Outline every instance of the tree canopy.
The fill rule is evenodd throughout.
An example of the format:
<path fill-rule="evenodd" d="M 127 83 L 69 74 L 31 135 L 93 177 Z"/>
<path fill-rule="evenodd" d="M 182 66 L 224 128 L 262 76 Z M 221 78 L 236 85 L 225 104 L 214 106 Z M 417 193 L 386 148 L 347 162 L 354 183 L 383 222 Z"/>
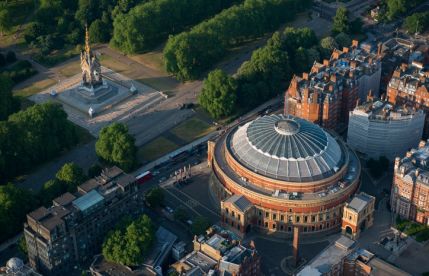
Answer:
<path fill-rule="evenodd" d="M 103 128 L 100 132 L 99 137 L 96 143 L 96 153 L 101 160 L 109 164 L 118 166 L 124 170 L 129 171 L 135 167 L 136 163 L 136 157 L 137 149 L 135 145 L 135 139 L 128 133 L 128 129 L 126 125 L 119 123 L 115 123 Z"/>
<path fill-rule="evenodd" d="M 192 227 L 192 234 L 196 235 L 200 235 L 204 233 L 210 226 L 210 221 L 205 217 L 198 216 L 193 222 Z"/>
<path fill-rule="evenodd" d="M 77 188 L 75 187 L 83 183 L 86 179 L 86 177 L 84 173 L 82 168 L 72 162 L 63 165 L 60 170 L 56 173 L 56 178 L 60 181 L 66 184 L 68 192 L 72 192 Z"/>
<path fill-rule="evenodd" d="M 332 32 L 335 34 L 342 33 L 348 33 L 349 31 L 349 25 L 348 12 L 346 8 L 344 7 L 340 7 L 336 10 L 336 14 L 333 20 Z"/>
<path fill-rule="evenodd" d="M 37 201 L 34 195 L 30 192 L 25 189 L 21 189 L 10 183 L 9 184 L 0 186 L 0 226 L 2 230 L 0 232 L 0 241 L 4 241 L 14 235 L 18 232 L 22 230 L 23 224 L 25 220 L 27 213 L 33 210 L 37 205 Z"/>
<path fill-rule="evenodd" d="M 425 31 L 429 26 L 429 12 L 423 12 L 421 13 L 415 13 L 405 18 L 405 20 L 403 24 L 404 26 L 410 34 L 421 33 Z"/>
<path fill-rule="evenodd" d="M 115 18 L 113 24 L 114 29 L 111 44 L 122 51 L 128 53 L 135 53 L 150 49 L 157 45 L 171 34 L 177 33 L 181 31 L 186 27 L 199 22 L 203 19 L 213 15 L 219 12 L 224 8 L 229 6 L 234 3 L 241 1 L 236 0 L 232 1 L 214 0 L 185 0 L 181 1 L 173 0 L 154 0 L 142 3 L 130 9 L 128 13 L 119 13 Z M 125 9 L 128 7 L 127 3 L 120 6 Z"/>
<path fill-rule="evenodd" d="M 119 225 L 117 229 L 109 233 L 102 247 L 102 252 L 106 260 L 125 265 L 137 265 L 142 264 L 152 245 L 155 240 L 155 234 L 154 227 L 151 220 L 147 215 L 143 215 L 138 219 L 127 225 Z"/>
<path fill-rule="evenodd" d="M 236 91 L 237 93 L 237 85 L 235 79 L 231 77 L 221 70 L 219 69 L 213 71 L 209 73 L 208 77 L 204 81 L 202 91 L 198 99 L 200 104 L 204 108 L 210 113 L 213 118 L 218 119 L 222 117 L 230 115 L 233 113 L 237 98 Z"/>
<path fill-rule="evenodd" d="M 163 203 L 164 197 L 164 192 L 160 187 L 156 187 L 151 189 L 145 194 L 145 199 L 148 204 L 153 208 L 155 208 L 159 206 Z"/>
<path fill-rule="evenodd" d="M 35 165 L 57 156 L 62 150 L 68 149 L 75 145 L 79 140 L 75 126 L 67 120 L 67 115 L 59 104 L 48 103 L 37 104 L 17 113 L 10 115 L 7 121 L 0 122 L 0 158 L 0 180 L 5 180 L 27 171 Z"/>
<path fill-rule="evenodd" d="M 15 106 L 15 102 L 12 95 L 12 86 L 13 84 L 11 80 L 5 76 L 4 77 L 1 73 L 0 76 L 0 120 L 6 120 L 10 114 L 14 112 Z"/>
<path fill-rule="evenodd" d="M 276 28 L 282 23 L 293 18 L 297 12 L 302 10 L 310 5 L 311 1 L 293 0 L 269 0 L 263 1 L 245 0 L 243 4 L 239 5 L 235 5 L 230 8 L 223 11 L 210 19 L 195 26 L 189 31 L 170 37 L 164 49 L 164 60 L 167 71 L 174 74 L 180 79 L 186 80 L 198 78 L 203 72 L 223 57 L 228 49 L 248 39 L 259 37 L 267 32 Z"/>

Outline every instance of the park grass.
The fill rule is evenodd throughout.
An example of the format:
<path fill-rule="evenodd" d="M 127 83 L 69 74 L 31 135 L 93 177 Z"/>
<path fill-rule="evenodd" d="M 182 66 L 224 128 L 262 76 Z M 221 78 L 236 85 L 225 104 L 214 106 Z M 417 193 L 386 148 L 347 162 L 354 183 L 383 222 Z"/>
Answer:
<path fill-rule="evenodd" d="M 110 69 L 118 73 L 128 76 L 133 73 L 133 71 L 131 67 L 115 59 L 108 55 L 104 54 L 99 57 L 99 58 L 101 65 Z"/>
<path fill-rule="evenodd" d="M 81 69 L 79 61 L 75 60 L 71 61 L 66 63 L 67 64 L 62 65 L 59 67 L 58 68 L 60 74 L 68 78 L 73 76 L 81 72 Z"/>
<path fill-rule="evenodd" d="M 138 157 L 139 161 L 143 163 L 147 163 L 157 159 L 179 148 L 179 145 L 176 144 L 170 140 L 162 136 L 161 136 L 157 138 L 139 148 L 138 153 Z"/>
<path fill-rule="evenodd" d="M 206 122 L 196 117 L 191 117 L 193 118 L 188 119 L 177 126 L 171 130 L 169 131 L 173 134 L 187 143 L 191 142 L 208 134 L 215 128 Z"/>
<path fill-rule="evenodd" d="M 163 56 L 161 49 L 160 51 L 154 51 L 142 54 L 129 56 L 131 57 L 130 58 L 149 67 L 164 73 L 166 73 L 164 65 Z"/>
<path fill-rule="evenodd" d="M 81 45 L 67 45 L 62 49 L 53 51 L 53 52 L 47 55 L 43 55 L 39 52 L 40 53 L 33 53 L 34 57 L 34 60 L 47 67 L 51 68 L 70 59 L 79 55 L 81 49 Z"/>
<path fill-rule="evenodd" d="M 28 86 L 20 89 L 14 89 L 13 94 L 16 96 L 28 97 L 32 95 L 36 94 L 46 89 L 55 84 L 56 84 L 56 81 L 52 79 L 48 78 L 35 82 Z"/>

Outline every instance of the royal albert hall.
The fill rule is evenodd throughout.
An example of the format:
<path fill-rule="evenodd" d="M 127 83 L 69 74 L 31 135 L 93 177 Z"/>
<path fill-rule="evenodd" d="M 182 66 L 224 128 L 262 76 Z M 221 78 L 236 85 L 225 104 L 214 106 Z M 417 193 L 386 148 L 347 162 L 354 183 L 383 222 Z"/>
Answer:
<path fill-rule="evenodd" d="M 340 230 L 343 206 L 354 194 L 358 190 L 361 168 L 357 156 L 342 140 L 324 130 L 319 126 L 300 118 L 289 115 L 278 115 L 262 116 L 229 129 L 215 141 L 208 141 L 208 162 L 212 169 L 211 188 L 220 201 L 223 224 L 243 235 L 252 228 L 266 232 L 292 233 L 294 226 L 299 226 L 302 234 L 333 232 Z"/>

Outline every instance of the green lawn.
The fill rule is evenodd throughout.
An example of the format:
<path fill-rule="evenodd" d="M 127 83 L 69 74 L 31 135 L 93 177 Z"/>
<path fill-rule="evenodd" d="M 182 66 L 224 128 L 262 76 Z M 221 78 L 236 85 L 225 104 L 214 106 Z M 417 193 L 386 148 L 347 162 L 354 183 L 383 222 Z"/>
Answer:
<path fill-rule="evenodd" d="M 160 136 L 154 140 L 138 149 L 138 157 L 139 161 L 143 163 L 147 163 L 157 159 L 172 151 L 176 150 L 179 146 L 165 137 Z"/>
<path fill-rule="evenodd" d="M 415 238 L 418 242 L 422 242 L 428 240 L 429 238 L 429 229 L 427 226 L 413 222 L 406 220 L 400 219 L 399 216 L 396 220 L 396 228 L 400 231 L 410 236 L 415 236 Z"/>
<path fill-rule="evenodd" d="M 194 117 L 191 118 L 183 122 L 174 128 L 170 131 L 172 133 L 179 138 L 187 142 L 188 143 L 193 141 L 206 135 L 212 131 L 214 127 L 212 126 L 206 122 L 198 118 Z"/>
<path fill-rule="evenodd" d="M 20 89 L 14 89 L 13 93 L 17 96 L 28 97 L 32 95 L 36 94 L 48 88 L 56 83 L 56 81 L 48 78 L 49 79 L 45 79 L 35 82 L 28 86 Z"/>

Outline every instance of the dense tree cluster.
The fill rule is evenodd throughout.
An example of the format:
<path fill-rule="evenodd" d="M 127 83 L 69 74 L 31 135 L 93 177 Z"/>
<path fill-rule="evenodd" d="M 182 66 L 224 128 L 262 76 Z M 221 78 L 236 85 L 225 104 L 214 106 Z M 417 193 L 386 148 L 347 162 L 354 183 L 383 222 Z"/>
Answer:
<path fill-rule="evenodd" d="M 105 241 L 102 247 L 102 252 L 106 260 L 125 265 L 137 265 L 142 264 L 152 245 L 156 238 L 153 223 L 147 215 L 144 215 L 127 225 L 120 225 L 116 230 L 109 232 Z"/>
<path fill-rule="evenodd" d="M 127 13 L 119 13 L 115 18 L 113 25 L 114 29 L 111 43 L 115 47 L 127 53 L 135 53 L 150 49 L 157 45 L 171 34 L 177 33 L 181 31 L 186 27 L 197 23 L 204 19 L 217 13 L 234 3 L 241 1 L 209 0 L 153 0 L 136 6 Z"/>
<path fill-rule="evenodd" d="M 209 77 L 204 82 L 203 87 L 203 91 L 200 97 L 200 102 L 209 112 L 214 118 L 230 115 L 232 111 L 238 108 L 242 110 L 247 110 L 285 91 L 288 81 L 293 73 L 299 74 L 310 69 L 314 61 L 320 60 L 320 48 L 318 44 L 318 40 L 314 32 L 308 28 L 296 29 L 287 27 L 283 33 L 277 32 L 268 40 L 267 45 L 254 51 L 249 61 L 244 62 L 238 71 L 235 81 L 218 70 L 209 73 Z M 210 104 L 216 104 L 216 110 L 212 110 Z M 230 112 L 218 112 L 226 110 Z"/>
<path fill-rule="evenodd" d="M 236 80 L 232 77 L 222 71 L 218 69 L 213 71 L 209 73 L 207 79 L 204 80 L 203 87 L 202 91 L 198 98 L 200 105 L 208 111 L 213 118 L 218 119 L 222 117 L 231 115 L 233 113 L 237 98 L 236 92 L 237 88 Z"/>
<path fill-rule="evenodd" d="M 242 64 L 238 72 L 237 80 L 238 82 L 238 104 L 242 107 L 246 109 L 253 107 L 264 101 L 265 101 L 276 95 L 285 91 L 287 83 L 293 73 L 300 73 L 309 69 L 314 61 L 319 55 L 317 44 L 318 41 L 314 33 L 311 29 L 305 28 L 299 29 L 287 28 L 282 34 L 277 32 L 272 37 L 268 42 L 266 46 L 254 51 L 250 60 Z"/>
<path fill-rule="evenodd" d="M 60 105 L 52 103 L 44 103 L 35 105 L 17 113 L 10 115 L 7 121 L 0 121 L 0 180 L 4 180 L 18 175 L 29 170 L 36 164 L 46 161 L 59 154 L 62 150 L 70 148 L 76 144 L 79 139 L 77 135 L 75 126 L 67 120 L 67 115 L 63 110 Z"/>
<path fill-rule="evenodd" d="M 421 13 L 414 13 L 413 15 L 406 17 L 405 21 L 404 22 L 404 26 L 406 29 L 410 34 L 421 33 L 427 30 L 429 26 L 429 12 L 423 12 Z"/>
<path fill-rule="evenodd" d="M 210 226 L 210 221 L 205 217 L 198 216 L 193 222 L 191 228 L 192 234 L 196 235 L 200 235 L 205 233 L 205 232 Z"/>
<path fill-rule="evenodd" d="M 396 17 L 405 13 L 411 9 L 424 2 L 424 0 L 384 0 L 383 2 L 382 0 L 383 9 L 381 10 L 385 10 L 385 13 L 380 14 L 379 18 L 380 22 L 385 20 L 390 21 L 396 18 Z"/>
<path fill-rule="evenodd" d="M 347 34 L 358 34 L 362 32 L 362 27 L 363 23 L 360 17 L 358 17 L 352 21 L 350 21 L 349 14 L 348 10 L 344 7 L 340 7 L 336 10 L 336 14 L 333 20 L 332 33 L 335 35 L 342 33 Z"/>
<path fill-rule="evenodd" d="M 30 192 L 25 189 L 19 188 L 14 185 L 10 183 L 9 184 L 0 186 L 0 241 L 2 242 L 16 234 L 17 232 L 22 230 L 23 224 L 27 213 L 31 211 L 36 207 L 38 203 L 36 197 Z"/>
<path fill-rule="evenodd" d="M 137 155 L 137 149 L 135 145 L 135 139 L 128 133 L 128 129 L 126 125 L 119 123 L 115 123 L 103 128 L 100 132 L 99 137 L 96 143 L 96 153 L 99 158 L 106 163 L 110 165 L 116 165 L 126 171 L 129 171 L 135 167 L 137 160 L 136 153 Z"/>
<path fill-rule="evenodd" d="M 230 8 L 223 11 L 212 18 L 195 26 L 189 31 L 170 37 L 164 49 L 164 59 L 167 71 L 174 74 L 180 79 L 185 80 L 194 79 L 200 76 L 202 72 L 206 70 L 226 54 L 227 50 L 236 45 L 245 41 L 262 35 L 276 28 L 282 23 L 293 18 L 295 14 L 311 4 L 310 0 L 245 0 L 243 4 L 239 5 L 235 5 Z"/>
<path fill-rule="evenodd" d="M 108 42 L 112 35 L 113 21 L 115 17 L 121 15 L 136 5 L 142 3 L 147 2 L 147 0 L 81 0 L 77 1 L 61 0 L 40 0 L 31 21 L 26 28 L 24 34 L 25 41 L 40 52 L 40 57 L 47 59 L 46 55 L 57 49 L 61 49 L 68 45 L 73 46 L 83 42 L 83 37 L 84 27 L 88 26 L 91 32 L 91 42 Z M 0 9 L 0 27 L 2 20 L 2 11 L 7 9 Z"/>

